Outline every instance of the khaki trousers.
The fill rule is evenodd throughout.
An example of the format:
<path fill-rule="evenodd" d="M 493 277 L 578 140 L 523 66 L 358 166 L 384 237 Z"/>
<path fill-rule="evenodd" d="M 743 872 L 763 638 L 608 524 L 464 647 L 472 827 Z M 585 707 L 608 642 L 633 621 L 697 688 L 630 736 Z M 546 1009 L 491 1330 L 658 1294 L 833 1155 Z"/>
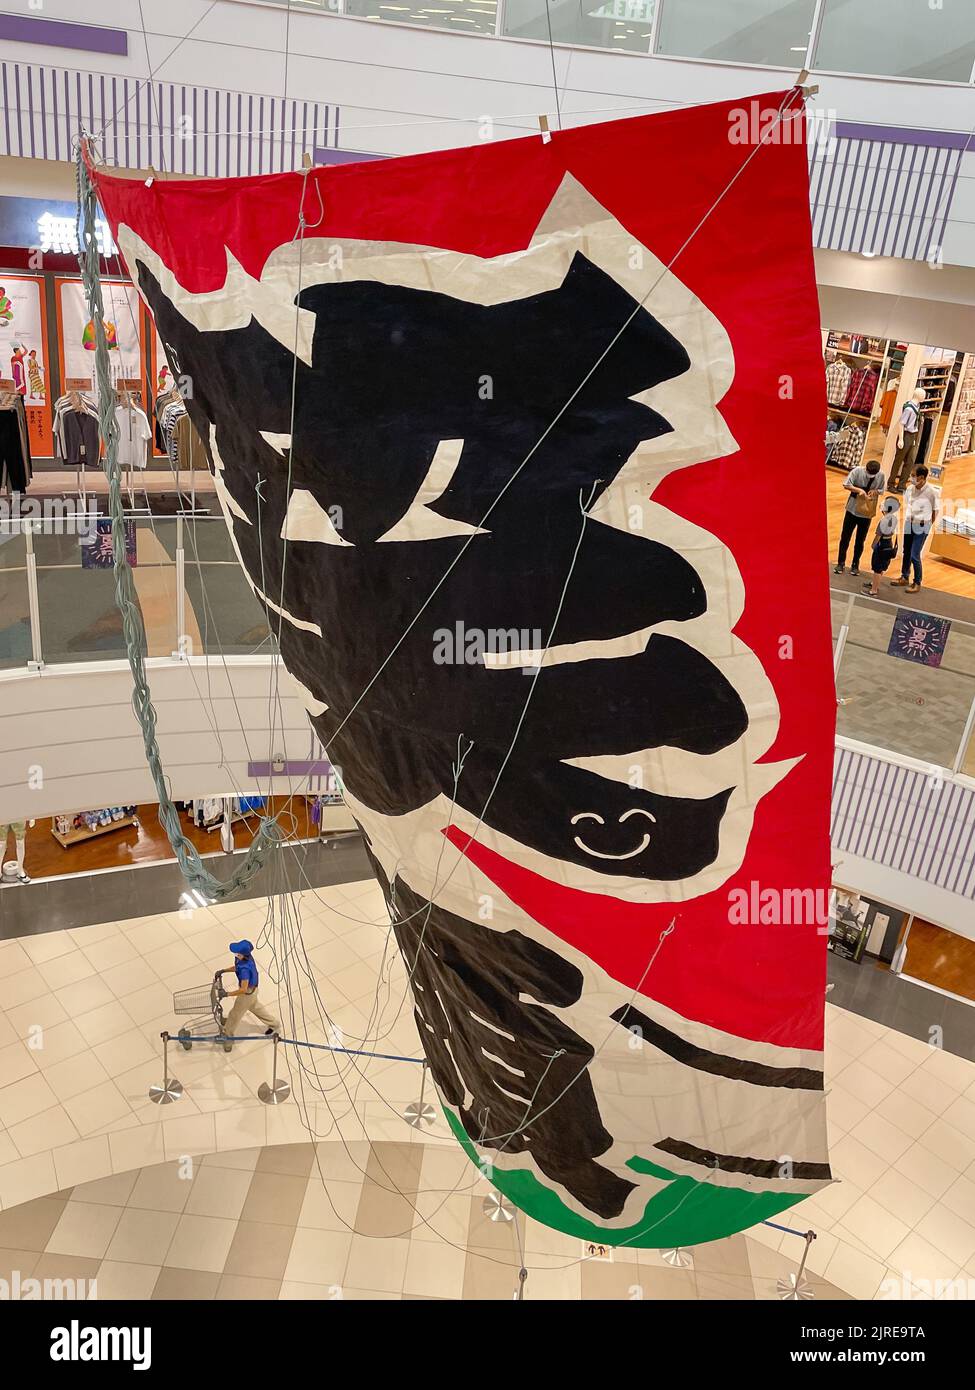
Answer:
<path fill-rule="evenodd" d="M 237 996 L 225 1023 L 225 1032 L 229 1035 L 234 1036 L 243 1017 L 247 1013 L 251 1013 L 266 1026 L 279 1033 L 281 1032 L 281 1025 L 278 1019 L 258 1001 L 257 991 L 251 993 Z"/>

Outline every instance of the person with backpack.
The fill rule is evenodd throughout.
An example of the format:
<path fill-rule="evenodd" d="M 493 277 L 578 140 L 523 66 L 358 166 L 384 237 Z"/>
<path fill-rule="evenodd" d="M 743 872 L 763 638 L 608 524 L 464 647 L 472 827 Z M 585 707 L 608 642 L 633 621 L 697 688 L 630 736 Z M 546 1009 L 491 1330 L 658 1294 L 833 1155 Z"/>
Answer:
<path fill-rule="evenodd" d="M 872 597 L 879 597 L 880 578 L 885 573 L 896 556 L 898 551 L 899 515 L 900 505 L 897 497 L 889 496 L 882 503 L 881 513 L 872 544 L 871 567 L 871 578 L 862 586 L 865 593 Z"/>
<path fill-rule="evenodd" d="M 844 489 L 850 494 L 844 513 L 835 573 L 840 574 L 845 571 L 847 553 L 851 538 L 855 535 L 851 573 L 855 577 L 860 573 L 859 566 L 870 523 L 876 513 L 878 504 L 884 490 L 885 478 L 876 459 L 871 459 L 864 465 L 859 465 L 850 470 L 843 484 Z"/>

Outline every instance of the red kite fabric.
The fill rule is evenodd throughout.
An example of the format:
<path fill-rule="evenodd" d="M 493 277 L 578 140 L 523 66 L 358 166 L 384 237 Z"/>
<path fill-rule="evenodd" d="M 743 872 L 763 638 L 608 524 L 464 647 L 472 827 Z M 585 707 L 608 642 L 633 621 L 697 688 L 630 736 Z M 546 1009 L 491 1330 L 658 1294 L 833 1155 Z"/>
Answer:
<path fill-rule="evenodd" d="M 655 1247 L 694 1244 L 749 1227 L 829 1182 L 822 1072 L 829 807 L 834 721 L 821 444 L 824 399 L 801 96 L 796 90 L 472 148 L 294 174 L 215 181 L 124 180 L 93 170 L 111 229 L 151 311 L 207 452 L 233 541 L 362 828 L 410 974 L 418 1032 L 451 1127 L 494 1184 L 536 1219 L 590 1240 Z"/>

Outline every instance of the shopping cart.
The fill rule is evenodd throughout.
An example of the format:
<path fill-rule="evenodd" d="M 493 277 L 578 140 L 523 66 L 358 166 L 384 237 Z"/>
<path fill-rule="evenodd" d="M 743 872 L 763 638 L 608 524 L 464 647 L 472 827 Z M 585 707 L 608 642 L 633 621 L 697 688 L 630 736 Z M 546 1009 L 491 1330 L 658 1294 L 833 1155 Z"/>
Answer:
<path fill-rule="evenodd" d="M 190 1022 L 178 1031 L 177 1038 L 181 1046 L 189 1052 L 195 1036 L 213 1035 L 214 1027 L 219 1038 L 224 1040 L 224 1050 L 229 1051 L 232 1045 L 230 1038 L 226 1033 L 221 1001 L 225 994 L 221 981 L 222 974 L 235 972 L 231 969 L 216 971 L 210 985 L 195 987 L 173 992 L 173 1010 L 178 1015 L 192 1015 Z"/>

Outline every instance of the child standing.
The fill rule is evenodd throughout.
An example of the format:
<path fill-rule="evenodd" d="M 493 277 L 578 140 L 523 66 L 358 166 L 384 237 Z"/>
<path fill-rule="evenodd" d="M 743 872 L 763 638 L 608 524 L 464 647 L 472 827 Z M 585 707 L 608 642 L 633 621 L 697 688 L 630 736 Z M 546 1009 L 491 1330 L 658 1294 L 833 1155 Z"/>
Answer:
<path fill-rule="evenodd" d="M 897 497 L 889 496 L 882 503 L 881 514 L 872 544 L 871 571 L 872 579 L 862 586 L 864 591 L 873 597 L 878 597 L 880 578 L 887 570 L 897 554 L 898 548 L 899 518 L 898 514 L 900 505 Z"/>

